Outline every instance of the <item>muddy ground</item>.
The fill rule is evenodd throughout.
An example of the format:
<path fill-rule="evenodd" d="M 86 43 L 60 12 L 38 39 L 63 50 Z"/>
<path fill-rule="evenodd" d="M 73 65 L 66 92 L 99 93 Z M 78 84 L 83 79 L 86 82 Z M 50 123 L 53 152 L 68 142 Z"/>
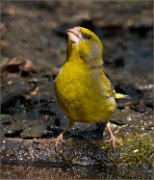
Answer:
<path fill-rule="evenodd" d="M 120 1 L 108 2 L 95 1 L 85 2 L 80 1 L 76 2 L 70 1 L 65 2 L 59 1 L 31 1 L 27 2 L 7 1 L 9 2 L 1 1 L 1 23 L 0 27 L 1 33 L 1 141 L 1 179 L 58 179 L 63 178 L 76 179 L 80 178 L 89 179 L 152 179 L 153 175 L 153 151 L 154 145 L 153 132 L 154 128 L 153 115 L 153 32 L 153 26 L 152 1 L 130 1 L 124 2 Z M 130 99 L 118 101 L 117 109 L 111 118 L 114 134 L 119 137 L 123 145 L 114 149 L 103 141 L 109 137 L 105 130 L 103 133 L 103 123 L 99 127 L 94 124 L 85 124 L 77 123 L 65 134 L 66 144 L 60 145 L 56 150 L 52 139 L 60 133 L 67 124 L 67 119 L 61 111 L 56 101 L 53 85 L 53 82 L 60 68 L 65 61 L 67 37 L 66 36 L 66 29 L 70 28 L 75 26 L 81 26 L 89 28 L 99 36 L 104 46 L 104 50 L 103 59 L 106 73 L 112 82 L 117 92 L 124 93 L 130 96 Z"/>

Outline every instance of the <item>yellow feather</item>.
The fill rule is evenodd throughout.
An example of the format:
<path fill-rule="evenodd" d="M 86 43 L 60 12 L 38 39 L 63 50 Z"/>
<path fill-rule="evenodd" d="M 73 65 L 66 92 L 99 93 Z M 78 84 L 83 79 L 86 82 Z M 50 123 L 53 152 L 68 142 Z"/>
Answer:
<path fill-rule="evenodd" d="M 130 96 L 119 93 L 116 93 L 115 95 L 115 99 L 130 98 Z"/>

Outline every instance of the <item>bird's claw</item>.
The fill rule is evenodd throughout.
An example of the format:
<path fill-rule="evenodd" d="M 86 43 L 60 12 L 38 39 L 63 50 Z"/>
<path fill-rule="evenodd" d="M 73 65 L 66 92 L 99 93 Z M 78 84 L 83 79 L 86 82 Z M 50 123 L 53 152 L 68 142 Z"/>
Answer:
<path fill-rule="evenodd" d="M 108 142 L 107 143 L 111 142 L 113 147 L 116 147 L 118 145 L 123 145 L 119 142 L 119 138 L 118 140 L 115 136 L 111 136 L 110 139 L 109 139 L 104 142 Z"/>
<path fill-rule="evenodd" d="M 58 137 L 53 139 L 53 141 L 55 142 L 55 146 L 57 149 L 58 145 L 59 145 L 63 143 L 65 143 L 63 136 L 63 134 L 60 134 Z"/>

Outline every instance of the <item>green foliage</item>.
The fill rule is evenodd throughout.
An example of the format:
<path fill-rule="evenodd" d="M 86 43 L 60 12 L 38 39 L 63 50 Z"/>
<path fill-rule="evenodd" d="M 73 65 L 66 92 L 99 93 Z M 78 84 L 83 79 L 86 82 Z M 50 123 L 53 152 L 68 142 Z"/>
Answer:
<path fill-rule="evenodd" d="M 152 135 L 137 135 L 132 137 L 133 136 L 128 137 L 123 140 L 123 144 L 122 146 L 115 149 L 115 154 L 111 156 L 111 161 L 115 163 L 123 163 L 129 165 L 135 165 L 139 166 L 144 164 L 152 166 L 154 151 L 154 137 L 153 139 Z"/>

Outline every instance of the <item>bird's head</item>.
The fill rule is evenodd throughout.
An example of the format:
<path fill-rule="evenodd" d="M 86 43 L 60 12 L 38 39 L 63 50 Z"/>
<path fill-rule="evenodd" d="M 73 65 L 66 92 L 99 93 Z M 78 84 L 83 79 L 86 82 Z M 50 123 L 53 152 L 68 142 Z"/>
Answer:
<path fill-rule="evenodd" d="M 81 27 L 75 27 L 71 29 L 69 29 L 67 30 L 68 40 L 68 44 L 67 53 L 68 59 L 72 54 L 76 53 L 80 56 L 83 61 L 87 63 L 91 61 L 94 61 L 98 59 L 102 59 L 102 56 L 103 46 L 100 40 L 97 36 L 96 34 L 95 34 L 91 31 L 85 28 Z"/>

